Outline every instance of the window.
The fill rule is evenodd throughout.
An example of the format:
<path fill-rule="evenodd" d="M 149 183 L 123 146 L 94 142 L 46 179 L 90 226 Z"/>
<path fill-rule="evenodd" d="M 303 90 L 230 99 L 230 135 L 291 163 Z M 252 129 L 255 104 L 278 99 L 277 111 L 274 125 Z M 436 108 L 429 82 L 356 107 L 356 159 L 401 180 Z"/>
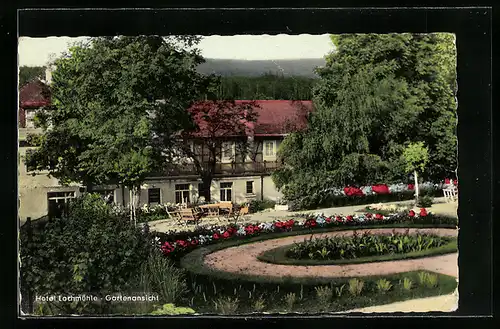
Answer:
<path fill-rule="evenodd" d="M 276 154 L 276 145 L 275 141 L 265 141 L 264 144 L 264 157 L 274 157 Z"/>
<path fill-rule="evenodd" d="M 232 142 L 224 142 L 221 147 L 221 160 L 224 161 L 230 161 L 234 158 L 235 148 L 235 144 Z"/>
<path fill-rule="evenodd" d="M 75 197 L 75 192 L 47 192 L 48 204 L 48 214 L 49 218 L 60 218 L 63 214 L 67 212 L 68 208 L 69 200 Z"/>
<path fill-rule="evenodd" d="M 101 196 L 106 202 L 106 203 L 110 204 L 115 202 L 114 197 L 114 190 L 110 189 L 106 189 L 108 190 L 94 190 L 93 193 L 97 193 L 101 195 Z"/>
<path fill-rule="evenodd" d="M 28 165 L 25 160 L 26 166 L 26 171 L 28 172 L 35 171 L 35 167 L 33 166 L 28 166 Z M 26 151 L 26 155 L 27 157 L 33 154 L 36 151 L 33 149 L 27 149 Z"/>
<path fill-rule="evenodd" d="M 149 205 L 154 204 L 158 204 L 161 202 L 160 199 L 160 188 L 149 188 L 148 191 L 148 203 Z"/>
<path fill-rule="evenodd" d="M 36 112 L 36 110 L 27 110 L 26 108 L 25 113 L 25 127 L 28 128 L 35 128 L 34 123 L 34 119 Z"/>
<path fill-rule="evenodd" d="M 253 188 L 253 183 L 255 182 L 251 181 L 247 181 L 246 184 L 246 194 L 252 194 L 254 193 Z"/>
<path fill-rule="evenodd" d="M 232 201 L 232 182 L 221 182 L 220 185 L 220 201 Z"/>
<path fill-rule="evenodd" d="M 184 204 L 190 203 L 190 185 L 188 184 L 176 184 L 175 187 L 175 202 L 179 204 L 182 203 L 186 203 Z"/>

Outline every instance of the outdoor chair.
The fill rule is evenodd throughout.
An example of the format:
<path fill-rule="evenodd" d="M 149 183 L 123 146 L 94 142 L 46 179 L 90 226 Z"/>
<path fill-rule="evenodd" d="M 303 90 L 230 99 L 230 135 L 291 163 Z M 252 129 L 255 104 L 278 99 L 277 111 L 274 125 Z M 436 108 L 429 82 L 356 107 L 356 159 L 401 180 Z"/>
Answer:
<path fill-rule="evenodd" d="M 194 212 L 195 211 L 191 208 L 187 208 L 185 209 L 181 209 L 180 211 L 181 221 L 185 223 L 186 224 L 189 222 L 193 222 L 197 225 L 198 224 L 202 214 Z"/>
<path fill-rule="evenodd" d="M 458 189 L 455 187 L 451 187 L 449 188 L 443 189 L 443 192 L 445 199 L 446 202 L 452 202 L 457 200 L 458 198 Z"/>
<path fill-rule="evenodd" d="M 236 225 L 239 219 L 244 216 L 249 214 L 249 207 L 247 206 L 243 207 L 239 207 L 239 209 L 235 210 L 229 217 L 228 215 L 228 219 L 232 219 L 232 220 L 234 223 Z"/>

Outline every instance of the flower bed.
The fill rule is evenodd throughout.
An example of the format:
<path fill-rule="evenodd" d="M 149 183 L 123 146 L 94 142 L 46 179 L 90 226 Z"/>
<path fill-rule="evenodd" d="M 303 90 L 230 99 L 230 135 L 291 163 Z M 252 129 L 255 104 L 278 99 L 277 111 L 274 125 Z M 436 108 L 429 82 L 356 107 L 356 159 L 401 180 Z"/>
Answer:
<path fill-rule="evenodd" d="M 280 283 L 261 281 L 241 281 L 236 278 L 219 279 L 210 275 L 189 275 L 188 281 L 189 292 L 182 299 L 181 304 L 192 308 L 199 314 L 224 314 L 275 313 L 325 313 L 345 311 L 351 309 L 391 303 L 418 298 L 428 297 L 451 293 L 456 289 L 457 283 L 455 278 L 437 273 L 423 272 L 408 272 L 385 276 L 374 276 L 359 278 L 349 278 L 321 280 L 317 278 L 309 278 L 305 281 L 291 278 Z M 386 282 L 386 290 L 382 288 L 381 282 Z M 220 305 L 224 303 L 227 307 L 221 309 Z"/>
<path fill-rule="evenodd" d="M 397 184 L 381 184 L 366 186 L 347 186 L 342 188 L 334 187 L 324 189 L 308 195 L 304 195 L 289 201 L 290 210 L 300 210 L 358 205 L 382 202 L 391 202 L 409 200 L 415 198 L 415 188 L 414 184 L 409 184 L 399 183 Z M 437 183 L 425 182 L 419 185 L 420 195 L 427 195 L 433 197 L 443 196 L 442 190 L 454 185 L 458 187 L 458 182 L 446 178 L 443 182 Z"/>
<path fill-rule="evenodd" d="M 369 256 L 412 252 L 425 250 L 442 246 L 451 241 L 451 238 L 428 234 L 421 234 L 411 235 L 407 232 L 403 233 L 394 232 L 390 235 L 371 235 L 368 231 L 361 234 L 354 231 L 352 236 L 332 237 L 324 237 L 312 239 L 294 245 L 288 250 L 287 254 L 288 258 L 301 259 L 323 260 L 352 259 Z"/>
<path fill-rule="evenodd" d="M 178 259 L 195 248 L 203 246 L 230 240 L 237 241 L 243 241 L 257 236 L 293 234 L 323 229 L 348 228 L 359 226 L 367 227 L 398 224 L 406 225 L 411 224 L 456 226 L 458 221 L 456 218 L 438 216 L 428 212 L 423 207 L 418 214 L 413 211 L 386 216 L 379 214 L 373 215 L 369 213 L 362 215 L 334 216 L 312 215 L 299 220 L 291 219 L 284 221 L 277 221 L 269 223 L 238 225 L 231 224 L 226 226 L 203 227 L 191 232 L 170 232 L 166 233 L 154 232 L 154 244 L 160 248 L 166 256 Z"/>

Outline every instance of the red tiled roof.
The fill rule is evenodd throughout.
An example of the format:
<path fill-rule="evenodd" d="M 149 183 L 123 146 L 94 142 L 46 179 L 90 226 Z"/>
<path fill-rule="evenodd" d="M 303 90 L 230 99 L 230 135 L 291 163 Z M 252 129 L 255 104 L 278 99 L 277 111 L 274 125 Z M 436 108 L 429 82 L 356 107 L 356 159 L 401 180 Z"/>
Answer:
<path fill-rule="evenodd" d="M 254 110 L 257 114 L 257 118 L 255 122 L 246 123 L 250 134 L 257 136 L 280 136 L 291 133 L 295 131 L 301 130 L 307 127 L 307 116 L 312 110 L 313 106 L 312 101 L 269 100 L 255 100 L 256 106 Z M 236 100 L 235 103 L 238 104 L 249 102 L 244 100 Z M 198 126 L 203 129 L 203 122 L 198 122 Z M 193 106 L 198 106 L 204 102 L 199 102 Z"/>
<path fill-rule="evenodd" d="M 19 92 L 19 101 L 20 107 L 24 108 L 45 106 L 50 104 L 50 90 L 48 86 L 39 80 L 35 80 L 28 83 L 21 88 Z"/>

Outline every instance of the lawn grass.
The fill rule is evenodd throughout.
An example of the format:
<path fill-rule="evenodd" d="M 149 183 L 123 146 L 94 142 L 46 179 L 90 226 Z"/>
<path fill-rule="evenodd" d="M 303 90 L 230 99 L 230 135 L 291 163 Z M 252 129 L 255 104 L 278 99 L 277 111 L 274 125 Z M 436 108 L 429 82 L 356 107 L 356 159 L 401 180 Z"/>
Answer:
<path fill-rule="evenodd" d="M 439 247 L 425 250 L 406 253 L 399 253 L 382 255 L 378 255 L 349 259 L 322 260 L 306 259 L 296 259 L 287 257 L 287 252 L 295 245 L 293 244 L 287 245 L 268 250 L 257 256 L 258 261 L 275 264 L 308 266 L 329 265 L 337 265 L 354 264 L 378 262 L 420 258 L 436 256 L 450 253 L 457 252 L 457 239 L 453 238 L 450 242 Z"/>

